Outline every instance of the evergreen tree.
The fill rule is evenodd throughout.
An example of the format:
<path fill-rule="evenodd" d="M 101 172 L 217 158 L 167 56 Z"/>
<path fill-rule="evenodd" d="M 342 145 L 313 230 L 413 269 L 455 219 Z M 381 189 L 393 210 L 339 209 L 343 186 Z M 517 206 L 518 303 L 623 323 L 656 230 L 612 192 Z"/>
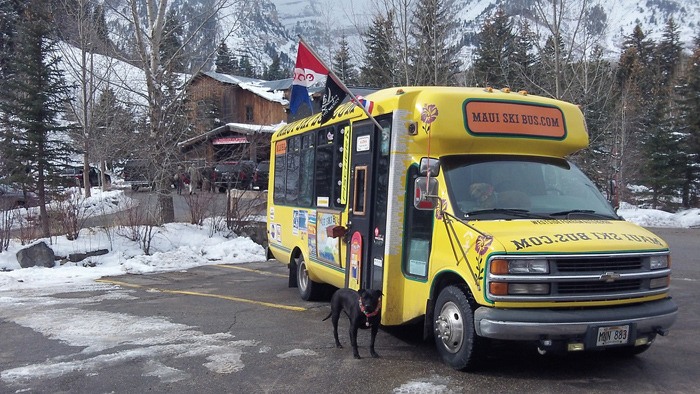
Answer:
<path fill-rule="evenodd" d="M 533 93 L 537 93 L 536 85 L 533 83 L 536 73 L 536 64 L 537 60 L 533 53 L 535 36 L 526 20 L 522 20 L 518 26 L 517 33 L 513 38 L 513 51 L 510 57 L 509 65 L 511 72 L 511 77 L 510 86 L 518 90 L 526 90 Z"/>
<path fill-rule="evenodd" d="M 256 78 L 257 76 L 254 68 L 252 64 L 248 55 L 242 55 L 239 64 L 238 75 L 250 78 Z"/>
<path fill-rule="evenodd" d="M 393 50 L 396 42 L 393 11 L 389 11 L 386 16 L 377 13 L 373 18 L 372 24 L 369 28 L 364 43 L 365 47 L 364 66 L 360 67 L 361 73 L 361 83 L 366 86 L 380 88 L 385 88 L 397 85 L 397 79 L 398 60 Z"/>
<path fill-rule="evenodd" d="M 216 60 L 215 59 L 216 72 L 231 75 L 236 74 L 237 66 L 235 58 L 224 41 L 222 41 L 217 49 Z"/>
<path fill-rule="evenodd" d="M 415 85 L 453 85 L 459 66 L 457 58 L 458 48 L 451 44 L 452 35 L 456 31 L 457 24 L 452 0 L 419 0 L 413 12 L 414 23 L 410 33 L 415 45 L 410 57 L 413 77 L 411 82 Z"/>
<path fill-rule="evenodd" d="M 272 61 L 263 76 L 263 79 L 270 81 L 283 79 L 287 77 L 287 74 L 283 71 L 281 66 L 280 57 L 278 53 L 274 53 L 272 57 Z"/>
<path fill-rule="evenodd" d="M 109 37 L 104 7 L 104 4 L 98 4 L 95 9 L 93 15 L 93 25 L 95 28 L 97 39 L 105 48 L 109 42 Z"/>
<path fill-rule="evenodd" d="M 356 69 L 350 58 L 350 53 L 348 43 L 344 32 L 341 36 L 341 40 L 339 44 L 339 49 L 333 58 L 332 66 L 333 70 L 343 83 L 349 86 L 358 86 L 358 74 Z"/>
<path fill-rule="evenodd" d="M 499 7 L 493 17 L 486 18 L 479 34 L 479 43 L 475 52 L 476 58 L 474 62 L 474 71 L 476 79 L 482 86 L 487 86 L 506 87 L 511 86 L 515 75 L 515 69 L 511 69 L 510 63 L 514 60 L 512 57 L 515 53 L 515 37 L 512 31 L 513 29 L 512 22 L 503 9 Z"/>
<path fill-rule="evenodd" d="M 675 132 L 679 134 L 680 146 L 680 151 L 684 154 L 685 166 L 681 191 L 682 203 L 685 208 L 696 207 L 700 202 L 700 110 L 700 54 L 700 35 L 695 40 L 695 44 L 693 52 L 687 61 L 684 73 L 678 84 L 676 99 L 679 109 L 678 126 Z"/>
<path fill-rule="evenodd" d="M 663 86 L 667 86 L 674 77 L 676 69 L 680 63 L 680 58 L 682 51 L 682 46 L 680 42 L 679 26 L 674 22 L 673 18 L 669 18 L 664 28 L 662 38 L 656 48 L 656 60 L 658 67 L 657 73 L 659 83 Z"/>
<path fill-rule="evenodd" d="M 63 77 L 63 73 L 58 66 L 60 60 L 50 28 L 53 24 L 48 4 L 41 0 L 30 0 L 20 16 L 13 55 L 8 64 L 6 78 L 1 87 L 0 112 L 13 115 L 4 117 L 5 139 L 9 140 L 14 152 L 13 156 L 15 163 L 20 163 L 26 168 L 24 184 L 35 184 L 39 199 L 42 234 L 46 237 L 50 236 L 47 209 L 47 177 L 55 171 L 56 164 L 64 160 L 72 152 L 61 140 L 56 138 L 56 133 L 65 133 L 67 127 L 60 117 L 64 104 L 68 99 L 68 88 Z"/>
<path fill-rule="evenodd" d="M 186 70 L 185 61 L 182 50 L 182 24 L 176 11 L 173 7 L 167 14 L 163 31 L 163 36 L 162 43 L 160 47 L 160 54 L 162 63 L 168 72 L 173 73 L 180 73 Z"/>

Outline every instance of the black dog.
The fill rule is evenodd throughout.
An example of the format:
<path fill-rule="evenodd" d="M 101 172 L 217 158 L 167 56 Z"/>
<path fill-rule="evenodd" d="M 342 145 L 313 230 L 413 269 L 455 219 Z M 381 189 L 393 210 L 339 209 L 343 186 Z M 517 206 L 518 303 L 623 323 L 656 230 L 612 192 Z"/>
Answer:
<path fill-rule="evenodd" d="M 360 360 L 357 344 L 357 335 L 358 329 L 364 329 L 371 328 L 371 332 L 370 353 L 372 357 L 379 357 L 374 348 L 376 335 L 381 321 L 381 300 L 382 292 L 379 290 L 368 290 L 362 289 L 359 292 L 348 288 L 343 288 L 336 291 L 333 295 L 331 301 L 331 312 L 323 321 L 331 317 L 334 329 L 334 336 L 337 348 L 343 348 L 338 338 L 338 322 L 341 311 L 344 311 L 350 320 L 350 326 L 349 331 L 354 357 Z"/>

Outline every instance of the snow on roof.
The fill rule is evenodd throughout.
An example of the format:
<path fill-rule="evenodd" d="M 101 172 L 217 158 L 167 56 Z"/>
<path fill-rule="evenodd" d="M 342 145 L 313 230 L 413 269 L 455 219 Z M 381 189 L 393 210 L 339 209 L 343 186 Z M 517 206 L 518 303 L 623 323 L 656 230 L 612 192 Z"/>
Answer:
<path fill-rule="evenodd" d="M 291 85 L 291 79 L 288 79 L 290 83 L 286 83 L 287 80 L 275 81 L 267 81 L 259 79 L 224 74 L 208 71 L 201 73 L 220 82 L 228 84 L 236 85 L 243 89 L 251 92 L 271 102 L 277 102 L 283 105 L 287 105 L 289 101 L 284 98 L 284 94 L 283 90 L 287 88 Z"/>

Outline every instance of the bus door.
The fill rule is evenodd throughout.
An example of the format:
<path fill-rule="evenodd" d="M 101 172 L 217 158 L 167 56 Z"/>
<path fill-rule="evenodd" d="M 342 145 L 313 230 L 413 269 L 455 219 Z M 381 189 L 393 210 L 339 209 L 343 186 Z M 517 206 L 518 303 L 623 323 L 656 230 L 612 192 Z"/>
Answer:
<path fill-rule="evenodd" d="M 351 224 L 347 235 L 348 249 L 348 264 L 346 274 L 346 286 L 352 288 L 378 289 L 382 290 L 388 191 L 390 127 L 390 118 L 378 119 L 383 128 L 379 131 L 372 121 L 357 122 L 353 125 L 350 158 L 350 171 L 349 220 Z"/>

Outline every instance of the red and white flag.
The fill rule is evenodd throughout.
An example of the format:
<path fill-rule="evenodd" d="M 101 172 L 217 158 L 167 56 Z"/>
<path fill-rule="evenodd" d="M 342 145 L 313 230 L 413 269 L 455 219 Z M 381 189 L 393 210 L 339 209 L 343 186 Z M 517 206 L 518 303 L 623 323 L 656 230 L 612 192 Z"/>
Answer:
<path fill-rule="evenodd" d="M 306 103 L 311 107 L 311 101 L 309 97 L 308 87 L 319 83 L 324 78 L 328 76 L 329 71 L 325 66 L 313 53 L 304 42 L 300 40 L 298 48 L 290 97 L 290 113 L 295 114 L 301 104 Z"/>

